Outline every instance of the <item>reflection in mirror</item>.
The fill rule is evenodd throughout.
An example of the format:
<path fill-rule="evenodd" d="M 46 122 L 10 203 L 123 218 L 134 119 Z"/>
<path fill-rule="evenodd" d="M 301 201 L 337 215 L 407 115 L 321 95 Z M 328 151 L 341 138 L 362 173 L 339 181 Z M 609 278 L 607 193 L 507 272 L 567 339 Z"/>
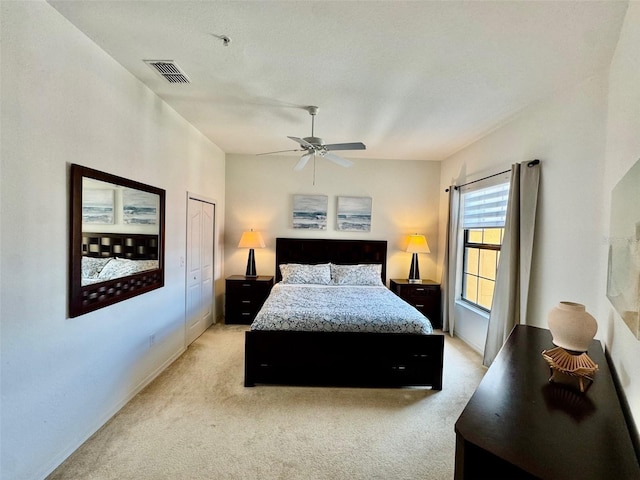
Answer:
<path fill-rule="evenodd" d="M 72 317 L 115 303 L 162 286 L 164 282 L 163 266 L 164 202 L 165 194 L 163 190 L 126 179 L 72 164 L 72 222 L 71 245 L 70 312 Z"/>
<path fill-rule="evenodd" d="M 82 183 L 82 272 L 81 282 L 83 286 L 121 277 L 144 271 L 158 268 L 158 252 L 157 248 L 159 195 L 106 182 L 83 176 Z"/>
<path fill-rule="evenodd" d="M 635 337 L 640 340 L 640 201 L 640 158 L 612 190 L 610 222 L 610 234 L 607 287 L 607 297 L 624 322 L 629 328 Z"/>

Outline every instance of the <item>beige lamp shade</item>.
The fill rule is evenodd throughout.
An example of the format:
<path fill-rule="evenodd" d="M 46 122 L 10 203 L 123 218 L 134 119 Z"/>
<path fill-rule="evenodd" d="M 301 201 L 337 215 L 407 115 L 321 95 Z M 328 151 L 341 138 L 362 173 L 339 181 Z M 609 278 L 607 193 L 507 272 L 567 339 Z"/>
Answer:
<path fill-rule="evenodd" d="M 424 235 L 414 234 L 410 236 L 409 242 L 407 246 L 406 251 L 410 253 L 431 253 L 426 239 Z"/>
<path fill-rule="evenodd" d="M 248 248 L 252 249 L 257 248 L 264 248 L 265 244 L 260 233 L 252 230 L 248 231 L 244 231 L 242 235 L 237 248 Z"/>

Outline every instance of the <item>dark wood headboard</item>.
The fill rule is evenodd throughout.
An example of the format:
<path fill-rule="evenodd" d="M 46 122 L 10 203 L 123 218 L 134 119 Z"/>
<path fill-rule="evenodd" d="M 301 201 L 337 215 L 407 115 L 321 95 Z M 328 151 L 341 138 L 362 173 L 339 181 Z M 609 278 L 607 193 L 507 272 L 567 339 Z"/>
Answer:
<path fill-rule="evenodd" d="M 159 249 L 158 240 L 158 235 L 140 234 L 96 233 L 82 232 L 82 255 L 94 257 L 116 257 L 135 260 L 158 260 Z"/>
<path fill-rule="evenodd" d="M 347 265 L 352 264 L 382 264 L 381 277 L 384 284 L 386 279 L 387 241 L 377 240 L 352 240 L 330 239 L 284 238 L 276 238 L 276 281 L 282 280 L 279 265 L 287 263 L 316 264 L 332 262 L 331 263 Z"/>

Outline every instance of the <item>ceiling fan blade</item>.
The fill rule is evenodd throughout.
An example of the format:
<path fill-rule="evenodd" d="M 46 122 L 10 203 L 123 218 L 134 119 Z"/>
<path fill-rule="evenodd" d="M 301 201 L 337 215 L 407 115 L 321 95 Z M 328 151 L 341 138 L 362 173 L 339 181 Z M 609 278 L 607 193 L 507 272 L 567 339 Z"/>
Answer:
<path fill-rule="evenodd" d="M 312 144 L 303 139 L 296 137 L 288 136 L 288 138 L 293 140 L 300 144 L 301 146 L 305 147 L 305 149 L 311 148 L 315 148 Z"/>
<path fill-rule="evenodd" d="M 281 153 L 289 152 L 293 152 L 306 151 L 303 149 L 292 149 L 288 150 L 276 151 L 260 153 L 256 154 L 256 156 L 266 155 L 270 154 Z"/>
<path fill-rule="evenodd" d="M 307 163 L 314 155 L 313 153 L 309 153 L 302 155 L 300 159 L 294 168 L 294 171 L 299 171 L 303 169 Z"/>
<path fill-rule="evenodd" d="M 353 143 L 348 143 L 332 144 L 324 145 L 324 148 L 329 151 L 332 150 L 365 150 L 366 146 L 360 142 L 351 142 Z"/>
<path fill-rule="evenodd" d="M 325 152 L 323 156 L 325 158 L 341 166 L 345 167 L 349 167 L 353 165 L 353 162 L 330 152 Z"/>

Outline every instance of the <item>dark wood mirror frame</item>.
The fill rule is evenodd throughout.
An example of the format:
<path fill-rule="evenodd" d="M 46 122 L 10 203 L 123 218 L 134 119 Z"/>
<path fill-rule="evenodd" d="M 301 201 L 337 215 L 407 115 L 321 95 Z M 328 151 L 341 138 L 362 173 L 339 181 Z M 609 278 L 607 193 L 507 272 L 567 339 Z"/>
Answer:
<path fill-rule="evenodd" d="M 75 317 L 108 306 L 164 286 L 165 204 L 165 190 L 79 165 L 71 164 L 71 202 L 69 305 L 69 317 Z M 132 233 L 91 233 L 83 232 L 83 214 L 82 210 L 83 186 L 83 177 L 158 195 L 158 236 Z M 103 248 L 108 248 L 110 252 L 101 252 L 102 257 L 118 257 L 138 259 L 154 259 L 158 261 L 158 268 L 102 281 L 87 285 L 82 284 L 82 260 L 87 252 L 87 244 L 95 241 Z M 146 252 L 142 257 L 138 252 Z"/>

